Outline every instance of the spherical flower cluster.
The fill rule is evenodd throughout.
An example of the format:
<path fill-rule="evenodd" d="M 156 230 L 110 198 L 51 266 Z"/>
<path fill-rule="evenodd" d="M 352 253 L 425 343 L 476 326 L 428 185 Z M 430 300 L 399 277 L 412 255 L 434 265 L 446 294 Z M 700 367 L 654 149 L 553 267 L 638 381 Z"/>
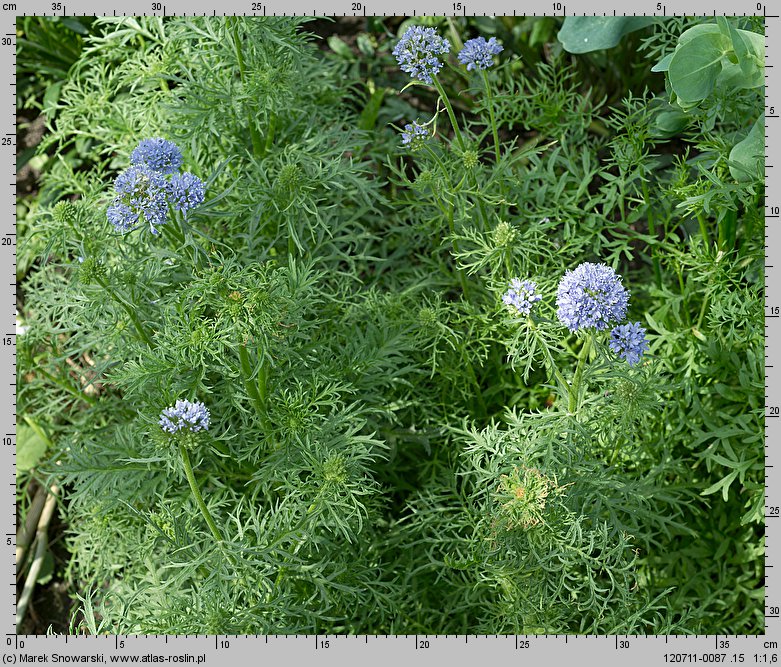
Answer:
<path fill-rule="evenodd" d="M 419 150 L 423 145 L 431 136 L 427 128 L 415 121 L 410 124 L 406 124 L 402 133 L 402 146 L 411 148 L 410 150 L 415 151 Z"/>
<path fill-rule="evenodd" d="M 442 64 L 438 57 L 445 55 L 450 52 L 450 44 L 448 40 L 439 36 L 434 28 L 426 28 L 419 26 L 413 26 L 407 29 L 392 52 L 399 64 L 401 69 L 409 74 L 412 78 L 429 84 L 433 83 L 433 76 L 440 71 Z"/>
<path fill-rule="evenodd" d="M 173 207 L 186 215 L 190 209 L 194 208 L 202 204 L 205 196 L 204 185 L 200 178 L 188 172 L 173 175 L 169 183 L 169 200 Z"/>
<path fill-rule="evenodd" d="M 182 162 L 181 152 L 175 144 L 160 138 L 143 140 L 131 154 L 132 165 L 117 177 L 114 183 L 116 194 L 107 211 L 107 219 L 119 233 L 129 232 L 143 222 L 149 225 L 152 233 L 158 234 L 157 226 L 166 224 L 170 206 L 186 215 L 188 211 L 204 202 L 204 184 L 198 177 L 188 172 L 178 173 Z"/>
<path fill-rule="evenodd" d="M 510 288 L 502 297 L 503 302 L 509 307 L 516 310 L 520 314 L 528 316 L 535 302 L 539 301 L 542 297 L 535 292 L 537 288 L 536 283 L 528 280 L 522 281 L 517 278 L 513 278 L 510 282 Z"/>
<path fill-rule="evenodd" d="M 646 330 L 641 326 L 639 322 L 634 322 L 614 327 L 611 333 L 611 337 L 609 345 L 612 351 L 616 353 L 618 357 L 627 361 L 630 366 L 637 364 L 648 347 L 648 343 L 646 339 Z"/>
<path fill-rule="evenodd" d="M 130 158 L 132 165 L 146 165 L 151 169 L 163 174 L 174 174 L 180 169 L 183 159 L 180 149 L 172 142 L 159 137 L 142 140 L 131 154 Z"/>
<path fill-rule="evenodd" d="M 613 324 L 625 320 L 628 305 L 629 293 L 622 285 L 620 276 L 610 267 L 604 264 L 583 263 L 573 270 L 567 272 L 560 282 L 557 293 L 558 318 L 570 331 L 575 332 L 582 328 L 593 328 L 597 330 L 605 330 Z"/>
<path fill-rule="evenodd" d="M 491 37 L 487 42 L 483 36 L 466 41 L 458 56 L 459 63 L 467 65 L 467 70 L 484 70 L 494 65 L 493 56 L 503 51 L 503 46 L 497 42 L 495 37 Z"/>
<path fill-rule="evenodd" d="M 182 431 L 188 431 L 194 433 L 204 430 L 208 430 L 210 417 L 209 411 L 202 402 L 191 402 L 188 400 L 177 400 L 175 405 L 167 408 L 162 411 L 160 418 L 159 423 L 163 431 L 173 434 Z"/>
<path fill-rule="evenodd" d="M 144 164 L 132 166 L 117 177 L 114 184 L 116 195 L 107 212 L 108 220 L 121 232 L 127 232 L 138 224 L 141 215 L 149 225 L 153 233 L 158 233 L 154 226 L 166 223 L 168 210 L 168 189 L 167 182 L 163 175 Z"/>

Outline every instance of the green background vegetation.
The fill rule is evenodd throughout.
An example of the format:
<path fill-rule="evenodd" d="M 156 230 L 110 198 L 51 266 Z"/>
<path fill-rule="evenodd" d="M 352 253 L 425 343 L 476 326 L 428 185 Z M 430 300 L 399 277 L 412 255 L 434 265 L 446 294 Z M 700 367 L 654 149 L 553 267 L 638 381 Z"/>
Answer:
<path fill-rule="evenodd" d="M 49 556 L 24 632 L 142 633 L 759 633 L 764 629 L 763 22 L 760 18 L 632 20 L 533 18 L 424 19 L 458 48 L 470 36 L 496 36 L 505 47 L 489 77 L 502 153 L 496 160 L 482 79 L 451 60 L 440 74 L 468 143 L 459 149 L 441 112 L 432 151 L 404 152 L 397 127 L 433 117 L 437 91 L 409 83 L 389 52 L 410 20 L 372 18 L 351 20 L 146 18 L 51 19 L 29 17 L 18 22 L 18 275 L 24 335 L 18 337 L 18 499 L 21 524 L 39 487 L 61 488 L 57 516 L 49 529 Z M 546 370 L 544 348 L 570 378 L 582 339 L 561 334 L 540 347 L 500 303 L 510 277 L 533 278 L 544 297 L 538 312 L 553 319 L 555 287 L 564 272 L 587 260 L 615 266 L 632 294 L 630 317 L 647 327 L 651 350 L 637 369 L 596 358 L 583 376 L 586 389 L 578 414 L 569 414 Z M 190 218 L 194 233 L 185 245 L 141 231 L 118 237 L 105 219 L 112 181 L 140 140 L 156 135 L 178 142 L 188 169 L 208 181 L 207 204 Z M 213 424 L 191 456 L 201 490 L 227 541 L 216 544 L 189 492 L 176 452 L 155 424 L 162 409 L 182 397 L 205 401 Z M 151 347 L 137 336 L 127 305 L 152 334 Z"/>

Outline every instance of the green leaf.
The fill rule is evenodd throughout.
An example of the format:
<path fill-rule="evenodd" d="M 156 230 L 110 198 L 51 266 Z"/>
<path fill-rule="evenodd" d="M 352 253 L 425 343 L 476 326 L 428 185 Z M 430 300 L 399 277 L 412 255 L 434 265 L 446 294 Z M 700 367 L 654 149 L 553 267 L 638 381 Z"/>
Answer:
<path fill-rule="evenodd" d="M 381 108 L 385 93 L 385 88 L 376 88 L 372 93 L 360 115 L 357 124 L 359 129 L 369 131 L 374 129 Z"/>
<path fill-rule="evenodd" d="M 366 33 L 362 33 L 358 35 L 357 40 L 356 40 L 358 48 L 362 54 L 369 57 L 374 56 L 375 52 L 375 46 L 370 36 Z"/>
<path fill-rule="evenodd" d="M 682 110 L 670 109 L 671 110 L 662 111 L 657 114 L 651 127 L 654 136 L 662 138 L 669 138 L 678 134 L 690 124 L 691 120 L 691 116 Z"/>
<path fill-rule="evenodd" d="M 754 124 L 746 137 L 733 147 L 729 155 L 729 167 L 731 175 L 739 182 L 747 182 L 752 181 L 761 176 L 761 167 L 764 163 L 765 144 L 764 139 L 764 117 L 760 116 Z"/>
<path fill-rule="evenodd" d="M 56 113 L 56 108 L 60 97 L 61 91 L 64 81 L 60 81 L 49 86 L 46 90 L 43 100 L 43 111 L 47 116 L 49 120 L 53 119 Z"/>
<path fill-rule="evenodd" d="M 668 71 L 670 63 L 674 54 L 671 53 L 663 58 L 655 65 L 651 69 L 652 72 L 664 72 Z"/>
<path fill-rule="evenodd" d="M 327 41 L 329 47 L 337 56 L 350 61 L 355 60 L 355 55 L 347 44 L 341 38 L 336 35 L 331 35 Z"/>
<path fill-rule="evenodd" d="M 733 28 L 730 26 L 730 36 L 734 51 L 738 61 L 738 66 L 743 76 L 739 81 L 739 88 L 752 88 L 764 85 L 764 60 L 765 40 L 764 36 L 757 33 Z"/>
<path fill-rule="evenodd" d="M 48 445 L 48 441 L 42 433 L 26 424 L 20 424 L 17 429 L 16 446 L 16 465 L 17 473 L 28 471 L 34 467 L 45 453 Z"/>
<path fill-rule="evenodd" d="M 690 28 L 680 35 L 678 41 L 678 47 L 683 46 L 697 37 L 704 35 L 721 35 L 722 32 L 718 25 L 711 23 L 706 24 L 697 25 Z"/>
<path fill-rule="evenodd" d="M 684 44 L 677 47 L 669 66 L 668 74 L 671 86 L 677 97 L 679 103 L 682 107 L 693 106 L 707 97 L 713 90 L 716 80 L 722 69 L 722 59 L 725 53 L 725 39 L 720 33 L 712 34 L 706 33 L 696 36 Z"/>
<path fill-rule="evenodd" d="M 710 487 L 702 491 L 700 495 L 708 495 L 713 494 L 721 490 L 723 499 L 726 503 L 728 499 L 729 489 L 731 484 L 738 475 L 738 471 L 733 471 Z"/>
<path fill-rule="evenodd" d="M 62 17 L 58 20 L 68 29 L 81 35 L 88 35 L 89 31 L 85 25 L 81 23 L 80 19 L 73 17 Z"/>
<path fill-rule="evenodd" d="M 536 17 L 529 37 L 529 46 L 535 46 L 551 42 L 553 37 L 553 32 L 556 26 L 553 18 L 549 17 Z"/>
<path fill-rule="evenodd" d="M 617 45 L 624 35 L 641 29 L 653 24 L 659 20 L 655 17 L 583 17 L 569 16 L 564 19 L 562 27 L 558 34 L 558 38 L 565 50 L 569 52 L 578 54 L 611 48 Z"/>
<path fill-rule="evenodd" d="M 43 562 L 36 581 L 39 584 L 43 585 L 51 581 L 54 573 L 54 568 L 55 562 L 51 552 L 48 548 L 44 555 Z"/>

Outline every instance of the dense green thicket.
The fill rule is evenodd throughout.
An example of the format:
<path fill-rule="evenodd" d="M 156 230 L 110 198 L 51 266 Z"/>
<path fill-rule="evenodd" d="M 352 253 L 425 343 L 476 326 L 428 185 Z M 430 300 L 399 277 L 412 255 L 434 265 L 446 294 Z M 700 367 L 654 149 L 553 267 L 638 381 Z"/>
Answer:
<path fill-rule="evenodd" d="M 764 630 L 763 165 L 750 141 L 764 101 L 749 33 L 763 33 L 763 24 L 744 18 L 714 23 L 671 18 L 623 35 L 613 49 L 570 55 L 556 38 L 558 19 L 428 20 L 454 47 L 436 83 L 412 85 L 389 54 L 405 25 L 374 19 L 354 35 L 319 42 L 306 31 L 326 26 L 293 19 L 98 18 L 46 115 L 51 129 L 40 150 L 51 154 L 37 200 L 20 226 L 20 264 L 33 266 L 23 281 L 26 334 L 19 337 L 19 411 L 51 444 L 32 476 L 62 485 L 71 562 L 64 575 L 77 596 L 73 631 L 129 633 L 756 633 Z M 105 219 L 114 179 L 140 140 L 160 135 L 179 144 L 188 170 L 207 182 L 205 205 L 162 226 L 119 235 Z M 650 349 L 635 367 L 614 357 L 604 337 L 569 332 L 556 319 L 556 288 L 565 273 L 583 262 L 606 263 L 617 271 L 631 295 L 628 318 L 645 326 Z M 187 442 L 196 480 L 224 541 L 214 538 L 188 484 L 175 440 L 158 426 L 160 412 L 180 398 L 205 402 L 212 424 Z M 690 43 L 727 52 L 708 89 L 690 91 L 684 65 Z M 470 72 L 454 58 L 463 41 L 479 34 L 498 37 L 505 47 L 492 68 Z M 541 298 L 528 318 L 503 305 L 502 295 L 515 277 L 534 280 Z M 400 127 L 435 117 L 418 151 L 401 145 Z M 563 26 L 585 36 L 595 25 Z"/>

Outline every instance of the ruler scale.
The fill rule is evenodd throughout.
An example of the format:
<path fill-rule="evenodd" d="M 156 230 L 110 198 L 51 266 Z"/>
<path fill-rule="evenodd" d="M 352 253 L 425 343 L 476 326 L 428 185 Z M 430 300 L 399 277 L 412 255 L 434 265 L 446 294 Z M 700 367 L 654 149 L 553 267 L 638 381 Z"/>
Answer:
<path fill-rule="evenodd" d="M 3 525 L 4 540 L 2 556 L 12 589 L 2 652 L 4 665 L 28 662 L 169 663 L 216 665 L 296 664 L 312 662 L 337 665 L 374 663 L 391 665 L 468 664 L 481 660 L 561 664 L 578 661 L 603 665 L 654 665 L 677 663 L 773 664 L 780 661 L 781 594 L 774 581 L 781 573 L 781 552 L 776 531 L 781 524 L 781 493 L 775 488 L 781 460 L 776 443 L 781 442 L 781 419 L 765 420 L 765 515 L 766 519 L 765 588 L 765 634 L 757 636 L 702 635 L 698 636 L 432 635 L 354 636 L 335 635 L 177 636 L 25 636 L 16 634 L 16 510 L 15 501 L 16 365 L 15 341 L 16 311 L 16 165 L 13 156 L 17 144 L 13 138 L 0 155 L 7 161 L 11 190 L 7 204 L 14 209 L 14 218 L 4 223 L 1 266 L 7 267 L 12 304 L 8 305 L 9 319 L 4 322 L 1 371 L 4 376 L 0 432 L 3 438 L 0 468 L 8 472 L 8 504 Z M 250 0 L 223 0 L 218 7 L 204 0 L 176 0 L 123 3 L 113 0 L 19 0 L 15 3 L 0 2 L 0 17 L 5 78 L 3 102 L 13 109 L 4 137 L 16 137 L 15 56 L 16 16 L 131 16 L 135 15 L 246 16 L 418 16 L 449 15 L 606 16 L 765 15 L 766 52 L 765 125 L 766 158 L 765 249 L 766 415 L 773 417 L 781 403 L 781 354 L 768 343 L 781 335 L 781 258 L 781 193 L 781 140 L 781 7 L 769 3 L 687 0 L 674 4 L 646 0 L 629 6 L 603 0 L 561 2 L 530 0 L 521 4 L 503 0 L 454 2 L 435 0 L 422 5 L 416 0 L 398 0 L 392 4 L 373 0 L 327 0 L 316 5 L 309 0 L 254 2 Z"/>

